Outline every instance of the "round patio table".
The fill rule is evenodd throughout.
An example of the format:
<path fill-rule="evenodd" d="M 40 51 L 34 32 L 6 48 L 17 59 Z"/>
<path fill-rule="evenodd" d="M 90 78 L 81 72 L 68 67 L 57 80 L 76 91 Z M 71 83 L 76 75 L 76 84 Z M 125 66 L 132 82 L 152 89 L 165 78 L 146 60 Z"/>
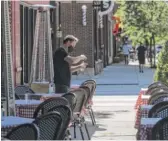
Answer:
<path fill-rule="evenodd" d="M 5 117 L 1 117 L 1 137 L 5 137 L 8 132 L 12 130 L 12 128 L 13 128 L 19 125 L 27 123 L 32 123 L 34 119 L 26 118 L 19 117 L 15 116 L 3 116 Z"/>

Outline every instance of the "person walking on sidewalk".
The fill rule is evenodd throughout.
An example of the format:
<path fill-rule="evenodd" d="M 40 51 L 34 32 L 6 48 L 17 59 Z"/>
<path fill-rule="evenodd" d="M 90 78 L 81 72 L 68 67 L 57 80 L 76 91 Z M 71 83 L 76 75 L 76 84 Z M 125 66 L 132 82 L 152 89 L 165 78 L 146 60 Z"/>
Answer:
<path fill-rule="evenodd" d="M 144 72 L 143 69 L 145 62 L 145 55 L 146 49 L 142 44 L 141 42 L 140 45 L 137 49 L 138 53 L 137 56 L 138 54 L 139 68 L 139 72 L 142 73 Z"/>
<path fill-rule="evenodd" d="M 87 58 L 85 55 L 82 55 L 75 57 L 70 56 L 69 53 L 71 53 L 74 49 L 78 40 L 77 38 L 72 35 L 68 35 L 64 38 L 63 42 L 63 46 L 58 48 L 55 52 L 54 55 L 53 60 L 54 70 L 54 74 L 55 92 L 58 93 L 64 93 L 68 92 L 69 88 L 70 88 L 71 74 L 72 73 L 80 70 L 86 68 L 86 63 L 83 62 L 88 59 Z"/>
<path fill-rule="evenodd" d="M 123 51 L 125 63 L 126 64 L 130 63 L 129 62 L 129 57 L 130 49 L 133 47 L 127 43 L 129 42 L 125 42 L 123 46 Z"/>

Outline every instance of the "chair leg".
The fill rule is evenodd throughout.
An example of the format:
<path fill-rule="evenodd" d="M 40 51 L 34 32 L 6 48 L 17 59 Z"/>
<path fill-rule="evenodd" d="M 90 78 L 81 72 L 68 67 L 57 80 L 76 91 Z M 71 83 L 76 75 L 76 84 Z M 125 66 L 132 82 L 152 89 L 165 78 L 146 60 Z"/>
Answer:
<path fill-rule="evenodd" d="M 94 122 L 95 125 L 96 123 L 95 117 L 92 107 L 91 108 L 92 115 Z"/>
<path fill-rule="evenodd" d="M 89 108 L 89 114 L 92 121 L 92 125 L 94 126 L 95 125 L 94 121 L 91 110 Z"/>
<path fill-rule="evenodd" d="M 84 124 L 85 128 L 88 138 L 88 140 L 90 140 L 90 136 L 89 133 L 86 122 L 85 123 L 85 118 L 83 117 Z"/>
<path fill-rule="evenodd" d="M 74 121 L 74 138 L 76 138 L 76 123 Z"/>
<path fill-rule="evenodd" d="M 84 137 L 82 129 L 82 124 L 80 122 L 78 125 L 81 135 L 83 141 L 84 139 Z"/>
<path fill-rule="evenodd" d="M 71 135 L 69 127 L 67 130 L 67 135 L 69 140 L 71 140 Z"/>

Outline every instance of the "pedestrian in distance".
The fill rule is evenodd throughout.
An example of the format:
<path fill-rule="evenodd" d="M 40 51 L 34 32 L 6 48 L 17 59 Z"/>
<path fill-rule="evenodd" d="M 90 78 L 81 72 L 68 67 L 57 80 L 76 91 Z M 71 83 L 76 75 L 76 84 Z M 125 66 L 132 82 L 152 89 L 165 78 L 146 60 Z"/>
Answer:
<path fill-rule="evenodd" d="M 142 73 L 144 72 L 143 67 L 144 69 L 145 59 L 145 55 L 146 49 L 142 44 L 141 42 L 139 47 L 138 45 L 137 52 L 138 50 L 137 56 L 138 54 L 139 68 L 139 72 Z"/>
<path fill-rule="evenodd" d="M 125 42 L 123 46 L 123 51 L 125 63 L 126 64 L 128 65 L 129 61 L 130 48 L 131 50 L 132 46 L 127 43 L 129 42 Z"/>
<path fill-rule="evenodd" d="M 54 55 L 53 60 L 54 70 L 54 74 L 55 92 L 58 93 L 64 93 L 68 92 L 68 91 L 70 87 L 71 77 L 71 73 L 78 71 L 82 70 L 80 69 L 85 69 L 87 64 L 84 61 L 88 60 L 86 59 L 88 58 L 84 55 L 82 55 L 75 57 L 70 56 L 69 53 L 71 53 L 74 49 L 78 40 L 77 38 L 72 35 L 68 35 L 64 38 L 63 42 L 63 46 L 58 48 L 55 52 Z"/>

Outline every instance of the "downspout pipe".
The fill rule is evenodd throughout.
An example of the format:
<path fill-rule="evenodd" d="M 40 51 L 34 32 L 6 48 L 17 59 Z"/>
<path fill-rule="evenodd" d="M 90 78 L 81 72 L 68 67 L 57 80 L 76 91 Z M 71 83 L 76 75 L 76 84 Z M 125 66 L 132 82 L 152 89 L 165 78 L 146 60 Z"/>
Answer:
<path fill-rule="evenodd" d="M 14 86 L 16 86 L 16 58 L 15 60 L 16 56 L 16 43 L 15 32 L 16 34 L 15 25 L 15 14 L 16 8 L 15 10 L 15 5 L 17 1 L 11 1 L 12 13 L 12 20 L 11 24 L 12 22 L 11 28 L 12 34 L 11 39 L 12 37 L 12 50 L 13 54 L 12 52 L 13 60 L 13 71 L 14 73 L 13 72 L 14 82 Z"/>

